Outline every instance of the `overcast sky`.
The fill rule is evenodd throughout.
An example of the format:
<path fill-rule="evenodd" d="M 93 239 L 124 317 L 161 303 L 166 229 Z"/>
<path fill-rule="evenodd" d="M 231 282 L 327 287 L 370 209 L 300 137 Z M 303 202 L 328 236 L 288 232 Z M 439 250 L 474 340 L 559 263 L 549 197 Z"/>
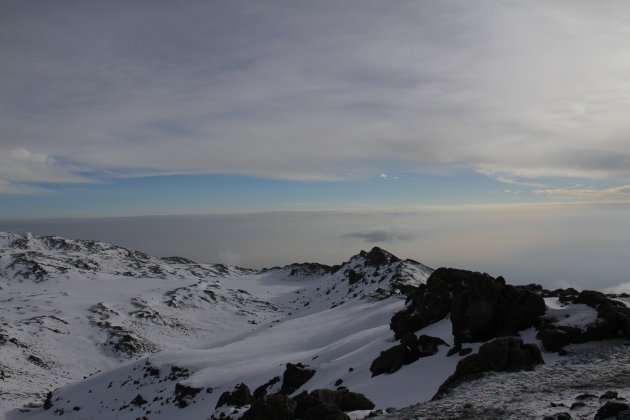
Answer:
<path fill-rule="evenodd" d="M 236 0 L 196 1 L 72 1 L 0 0 L 0 219 L 66 218 L 285 211 L 414 211 L 423 206 L 457 206 L 576 202 L 630 202 L 630 4 L 626 1 L 422 1 L 320 0 L 316 1 Z M 409 233 L 398 224 L 382 220 L 341 232 L 340 240 L 409 242 Z"/>

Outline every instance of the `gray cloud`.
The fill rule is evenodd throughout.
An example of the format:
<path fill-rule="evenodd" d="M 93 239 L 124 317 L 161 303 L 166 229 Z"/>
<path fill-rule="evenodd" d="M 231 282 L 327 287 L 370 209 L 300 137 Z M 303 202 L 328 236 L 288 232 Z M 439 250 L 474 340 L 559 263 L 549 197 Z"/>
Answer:
<path fill-rule="evenodd" d="M 390 226 L 379 226 L 363 228 L 346 234 L 342 235 L 343 238 L 349 238 L 360 239 L 368 243 L 389 242 L 410 241 L 418 238 L 421 235 L 416 226 L 392 225 Z"/>
<path fill-rule="evenodd" d="M 624 137 L 630 128 L 627 69 L 630 53 L 625 44 L 630 31 L 624 17 L 630 6 L 624 2 L 543 2 L 510 3 L 449 1 L 441 2 L 314 2 L 292 3 L 271 0 L 254 4 L 240 1 L 190 2 L 90 2 L 79 5 L 62 1 L 49 5 L 7 1 L 0 12 L 0 128 L 0 167 L 7 167 L 5 156 L 20 150 L 49 159 L 42 162 L 12 160 L 10 169 L 0 170 L 0 180 L 14 188 L 27 182 L 84 182 L 84 171 L 131 175 L 147 173 L 235 173 L 287 179 L 337 179 L 352 174 L 378 174 L 393 167 L 419 172 L 439 168 L 465 168 L 515 181 L 551 176 L 600 178 L 630 176 L 630 145 Z"/>

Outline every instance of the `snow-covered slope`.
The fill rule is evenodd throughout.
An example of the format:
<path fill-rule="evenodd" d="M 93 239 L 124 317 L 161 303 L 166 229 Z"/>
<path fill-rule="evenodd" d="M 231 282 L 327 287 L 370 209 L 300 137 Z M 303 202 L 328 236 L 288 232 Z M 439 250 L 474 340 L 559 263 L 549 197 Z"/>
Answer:
<path fill-rule="evenodd" d="M 45 419 L 60 416 L 72 419 L 189 419 L 238 418 L 261 400 L 265 392 L 296 404 L 319 390 L 346 388 L 371 400 L 378 411 L 392 406 L 401 409 L 386 418 L 480 418 L 481 414 L 503 418 L 538 418 L 555 410 L 543 404 L 570 404 L 574 397 L 570 381 L 552 378 L 565 372 L 575 376 L 575 384 L 588 377 L 594 393 L 613 383 L 624 396 L 629 390 L 617 381 L 597 381 L 598 374 L 598 360 L 606 367 L 624 368 L 613 360 L 629 358 L 630 311 L 624 298 L 615 300 L 597 292 L 572 290 L 544 291 L 539 285 L 511 286 L 486 274 L 442 268 L 435 271 L 413 260 L 402 260 L 379 248 L 363 251 L 338 266 L 304 263 L 258 271 L 220 265 L 200 264 L 181 258 L 158 258 L 103 243 L 0 233 L 0 348 L 2 409 L 6 411 L 28 402 L 32 407 L 8 411 L 9 419 Z M 245 404 L 230 403 L 217 407 L 237 387 L 246 394 L 243 384 L 259 396 Z M 491 371 L 535 368 L 533 373 L 486 373 Z M 592 352 L 592 344 L 571 344 L 613 338 Z M 355 420 L 372 412 L 343 409 Z M 596 411 L 598 406 L 591 400 L 579 415 Z M 539 377 L 546 387 L 538 390 L 531 380 Z M 514 409 L 500 408 L 509 401 L 515 401 Z M 426 403 L 437 394 L 443 399 Z M 477 398 L 485 399 L 476 405 L 469 402 Z M 553 346 L 555 353 L 545 351 L 545 346 Z M 626 378 L 625 370 L 616 376 Z"/>
<path fill-rule="evenodd" d="M 295 264 L 286 267 L 257 271 L 212 264 L 201 264 L 179 257 L 159 258 L 100 242 L 0 233 L 0 375 L 2 381 L 0 407 L 4 410 L 42 400 L 48 391 L 97 372 L 109 370 L 127 361 L 161 351 L 183 351 L 212 348 L 233 342 L 257 330 L 264 331 L 288 318 L 298 318 L 352 301 L 365 305 L 399 293 L 401 289 L 422 283 L 433 270 L 410 260 L 402 261 L 380 249 L 361 253 L 340 266 L 330 267 L 317 264 Z M 381 327 L 386 326 L 389 314 L 382 316 Z M 244 344 L 256 349 L 257 344 Z"/>

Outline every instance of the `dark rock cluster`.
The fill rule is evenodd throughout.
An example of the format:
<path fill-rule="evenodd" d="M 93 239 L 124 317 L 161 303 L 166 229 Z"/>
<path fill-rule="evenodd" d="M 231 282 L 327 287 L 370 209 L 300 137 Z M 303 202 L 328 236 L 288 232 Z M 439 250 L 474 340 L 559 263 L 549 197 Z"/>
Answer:
<path fill-rule="evenodd" d="M 498 338 L 481 346 L 478 353 L 472 354 L 460 360 L 457 365 L 455 372 L 441 385 L 434 399 L 443 395 L 450 389 L 465 381 L 478 378 L 485 372 L 494 371 L 511 371 L 530 370 L 540 364 L 544 364 L 539 348 L 534 344 L 524 344 L 520 337 L 512 336 L 507 336 Z"/>
<path fill-rule="evenodd" d="M 448 345 L 442 339 L 425 335 L 417 337 L 414 333 L 410 332 L 401 338 L 401 343 L 382 352 L 371 364 L 370 369 L 373 377 L 382 374 L 395 372 L 403 366 L 414 362 L 422 357 L 427 357 L 436 354 L 440 345 Z"/>
<path fill-rule="evenodd" d="M 486 341 L 502 335 L 512 335 L 516 332 L 533 326 L 535 322 L 545 311 L 545 305 L 538 286 L 518 286 L 506 285 L 503 277 L 493 278 L 488 274 L 449 268 L 439 268 L 428 279 L 426 285 L 419 286 L 408 299 L 405 308 L 393 316 L 390 325 L 398 340 L 410 332 L 414 332 L 450 315 L 455 343 Z"/>
<path fill-rule="evenodd" d="M 630 309 L 620 302 L 612 299 L 601 292 L 587 290 L 580 292 L 573 290 L 558 293 L 559 300 L 565 303 L 584 304 L 595 309 L 598 315 L 597 320 L 581 328 L 575 326 L 557 325 L 554 319 L 542 319 L 538 328 L 538 337 L 547 351 L 561 351 L 564 346 L 574 343 L 580 343 L 611 338 L 626 337 L 630 338 Z"/>

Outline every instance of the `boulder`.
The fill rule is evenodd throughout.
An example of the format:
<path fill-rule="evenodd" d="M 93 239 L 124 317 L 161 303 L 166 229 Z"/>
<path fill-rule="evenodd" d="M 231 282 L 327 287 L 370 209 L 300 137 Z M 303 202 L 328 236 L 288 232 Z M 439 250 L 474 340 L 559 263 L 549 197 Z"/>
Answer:
<path fill-rule="evenodd" d="M 503 277 L 493 278 L 488 274 L 448 268 L 438 268 L 427 280 L 426 285 L 422 285 L 408 298 L 404 309 L 393 315 L 390 326 L 398 340 L 409 332 L 413 332 L 442 319 L 450 313 L 455 343 L 486 341 L 495 337 L 513 334 L 518 331 L 531 327 L 546 310 L 540 287 L 534 285 L 522 286 L 506 285 Z"/>
<path fill-rule="evenodd" d="M 230 406 L 239 407 L 243 407 L 252 403 L 253 399 L 251 392 L 247 385 L 242 383 L 234 387 L 234 391 L 226 391 L 222 393 L 217 402 L 215 409 L 225 405 Z"/>
<path fill-rule="evenodd" d="M 309 418 L 317 419 L 325 417 L 317 417 L 316 415 L 325 416 L 330 416 L 324 418 L 347 418 L 338 416 L 345 411 L 364 410 L 370 410 L 375 407 L 374 403 L 365 397 L 363 394 L 351 392 L 346 389 L 333 390 L 325 389 L 317 389 L 308 394 L 304 392 L 294 398 L 297 403 L 297 407 L 295 412 L 296 418 L 306 419 Z"/>
<path fill-rule="evenodd" d="M 372 377 L 385 373 L 393 373 L 399 370 L 404 365 L 412 363 L 420 358 L 419 352 L 408 347 L 402 344 L 400 344 L 381 352 L 379 356 L 371 363 L 370 370 L 372 373 Z"/>
<path fill-rule="evenodd" d="M 287 395 L 290 395 L 306 383 L 309 379 L 313 377 L 316 371 L 307 367 L 301 363 L 294 364 L 290 363 L 287 363 L 285 371 L 283 375 L 283 381 L 281 387 L 280 393 Z"/>
<path fill-rule="evenodd" d="M 251 407 L 245 412 L 241 418 L 241 420 L 293 420 L 295 417 L 296 402 L 283 394 L 275 393 L 253 401 Z"/>
<path fill-rule="evenodd" d="M 264 384 L 256 388 L 253 393 L 253 398 L 255 399 L 259 399 L 267 395 L 268 389 L 270 387 L 274 385 L 279 382 L 280 382 L 281 378 L 278 376 L 276 376 Z"/>
<path fill-rule="evenodd" d="M 478 353 L 469 355 L 458 362 L 455 372 L 442 384 L 433 398 L 435 399 L 439 398 L 449 390 L 466 381 L 478 378 L 485 372 L 494 371 L 511 371 L 530 370 L 540 364 L 544 364 L 540 351 L 535 344 L 524 344 L 520 337 L 500 337 L 481 346 Z"/>
<path fill-rule="evenodd" d="M 607 401 L 604 405 L 600 407 L 596 414 L 594 418 L 595 420 L 614 419 L 626 419 L 630 418 L 630 406 L 625 403 L 614 401 Z"/>

